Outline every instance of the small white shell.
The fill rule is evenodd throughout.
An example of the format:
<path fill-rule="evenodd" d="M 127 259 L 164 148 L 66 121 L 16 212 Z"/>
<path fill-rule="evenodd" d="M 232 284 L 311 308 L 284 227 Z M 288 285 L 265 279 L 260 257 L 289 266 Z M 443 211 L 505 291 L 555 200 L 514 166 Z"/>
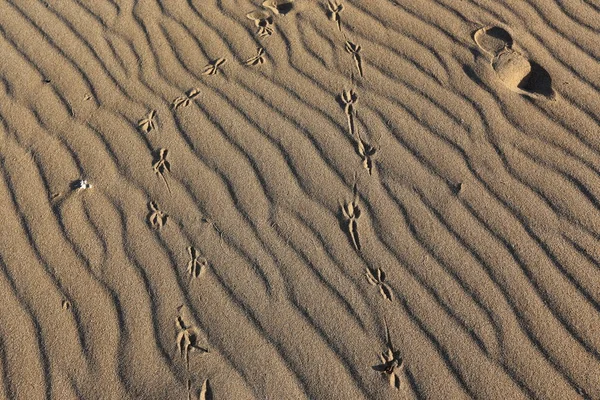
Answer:
<path fill-rule="evenodd" d="M 88 189 L 92 187 L 92 186 L 87 180 L 83 179 L 84 180 L 78 180 L 75 185 L 75 186 L 77 190 Z"/>

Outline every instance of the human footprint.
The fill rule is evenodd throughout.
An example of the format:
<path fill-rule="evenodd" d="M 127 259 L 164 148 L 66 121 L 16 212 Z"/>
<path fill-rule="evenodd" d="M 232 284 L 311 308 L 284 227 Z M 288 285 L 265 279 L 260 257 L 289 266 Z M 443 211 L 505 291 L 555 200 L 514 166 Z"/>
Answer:
<path fill-rule="evenodd" d="M 482 27 L 473 34 L 473 39 L 481 51 L 488 56 L 492 67 L 500 81 L 510 90 L 519 94 L 538 99 L 546 99 L 554 97 L 554 92 L 551 86 L 551 78 L 547 71 L 537 64 L 531 61 L 524 55 L 513 48 L 513 40 L 510 34 L 502 28 L 498 27 Z"/>

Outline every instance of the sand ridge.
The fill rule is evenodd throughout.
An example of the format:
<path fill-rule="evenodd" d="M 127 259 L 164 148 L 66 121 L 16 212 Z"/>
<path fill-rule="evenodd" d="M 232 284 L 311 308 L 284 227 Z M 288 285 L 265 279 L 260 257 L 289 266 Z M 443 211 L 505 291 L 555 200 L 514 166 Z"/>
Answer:
<path fill-rule="evenodd" d="M 7 0 L 0 3 L 0 198 L 4 211 L 0 250 L 0 399 L 600 399 L 600 221 L 599 56 L 600 6 L 593 0 L 567 2 L 556 0 L 437 0 Z"/>

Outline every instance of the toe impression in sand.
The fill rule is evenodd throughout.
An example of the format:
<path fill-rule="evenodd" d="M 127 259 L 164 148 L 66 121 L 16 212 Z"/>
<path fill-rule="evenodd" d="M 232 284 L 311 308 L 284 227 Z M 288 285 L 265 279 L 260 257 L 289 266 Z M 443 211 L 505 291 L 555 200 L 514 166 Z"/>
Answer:
<path fill-rule="evenodd" d="M 500 81 L 509 89 L 514 92 L 536 99 L 548 99 L 554 97 L 554 92 L 551 87 L 551 79 L 548 73 L 539 65 L 531 61 L 519 51 L 513 49 L 513 40 L 510 34 L 505 30 L 499 27 L 486 27 L 478 29 L 473 35 L 473 38 L 480 50 L 490 58 L 492 67 Z"/>

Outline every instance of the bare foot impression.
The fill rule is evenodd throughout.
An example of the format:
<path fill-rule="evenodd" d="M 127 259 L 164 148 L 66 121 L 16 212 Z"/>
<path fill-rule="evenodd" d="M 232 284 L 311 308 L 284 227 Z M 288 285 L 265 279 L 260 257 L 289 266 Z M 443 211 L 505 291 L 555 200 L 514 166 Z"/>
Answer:
<path fill-rule="evenodd" d="M 148 133 L 153 130 L 157 129 L 156 121 L 155 120 L 156 114 L 156 110 L 151 110 L 147 116 L 138 122 L 138 126 L 144 133 Z"/>
<path fill-rule="evenodd" d="M 224 64 L 228 61 L 224 58 L 219 58 L 211 62 L 204 68 L 203 75 L 216 75 L 220 73 L 219 67 Z"/>
<path fill-rule="evenodd" d="M 153 201 L 148 203 L 148 207 L 151 213 L 148 216 L 148 221 L 151 226 L 156 229 L 160 230 L 166 224 L 168 219 L 168 215 L 161 211 L 157 203 Z"/>
<path fill-rule="evenodd" d="M 200 94 L 200 90 L 196 88 L 187 91 L 184 96 L 177 97 L 172 103 L 172 108 L 175 110 L 181 106 L 186 107 L 190 104 L 192 100 Z"/>
<path fill-rule="evenodd" d="M 193 351 L 199 351 L 203 354 L 210 351 L 206 348 L 198 346 L 198 329 L 194 326 L 186 324 L 181 316 L 178 316 L 176 320 L 176 325 L 178 332 L 176 339 L 177 348 L 180 354 L 184 359 L 188 372 L 189 370 L 189 353 Z"/>
<path fill-rule="evenodd" d="M 170 163 L 167 159 L 168 153 L 168 149 L 161 148 L 155 154 L 155 161 L 153 165 L 153 169 L 155 173 L 161 177 L 166 186 L 169 193 L 171 193 L 170 188 L 168 184 L 166 178 L 164 174 L 170 172 Z"/>
<path fill-rule="evenodd" d="M 363 77 L 363 72 L 362 59 L 360 54 L 361 48 L 361 46 L 349 41 L 346 41 L 345 47 L 347 52 L 352 55 L 355 64 L 360 76 Z"/>
<path fill-rule="evenodd" d="M 382 297 L 389 301 L 393 301 L 393 294 L 389 286 L 385 282 L 386 276 L 384 271 L 380 268 L 376 270 L 370 269 L 372 268 L 367 268 L 365 274 L 370 284 L 379 288 L 380 293 Z"/>
<path fill-rule="evenodd" d="M 380 355 L 381 364 L 371 367 L 376 371 L 380 372 L 389 382 L 390 385 L 396 389 L 399 390 L 401 386 L 400 376 L 398 375 L 397 370 L 402 372 L 404 368 L 404 364 L 398 350 L 394 350 L 391 339 L 387 323 L 385 323 L 388 349 Z"/>
<path fill-rule="evenodd" d="M 187 248 L 187 249 L 191 259 L 190 260 L 187 265 L 187 271 L 189 275 L 193 278 L 198 278 L 204 271 L 208 267 L 208 262 L 206 258 L 201 256 L 197 249 L 191 246 Z"/>
<path fill-rule="evenodd" d="M 548 99 L 554 97 L 554 92 L 551 86 L 551 78 L 547 71 L 537 64 L 531 61 L 521 53 L 513 49 L 513 40 L 510 34 L 505 30 L 499 27 L 485 27 L 476 31 L 473 35 L 473 39 L 481 51 L 489 57 L 492 67 L 500 81 L 510 90 L 519 94 L 538 99 Z"/>
<path fill-rule="evenodd" d="M 264 48 L 257 48 L 257 54 L 254 56 L 245 61 L 245 65 L 252 66 L 260 65 L 264 63 L 265 61 L 265 52 Z"/>
<path fill-rule="evenodd" d="M 246 16 L 247 18 L 253 21 L 258 29 L 257 32 L 257 36 L 260 38 L 264 38 L 272 35 L 274 31 L 272 27 L 273 21 L 273 17 L 268 11 L 264 10 L 258 10 L 250 12 Z"/>
<path fill-rule="evenodd" d="M 344 10 L 344 5 L 336 0 L 333 0 L 328 2 L 327 10 L 327 14 L 329 19 L 337 24 L 339 32 L 340 30 L 341 32 L 341 23 L 340 12 Z"/>
<path fill-rule="evenodd" d="M 358 204 L 358 200 L 356 184 L 354 186 L 354 197 L 352 201 L 345 204 L 341 205 L 341 210 L 343 219 L 343 223 L 344 229 L 355 249 L 359 252 L 361 247 L 358 232 L 358 220 L 361 214 L 360 206 L 359 208 Z"/>

